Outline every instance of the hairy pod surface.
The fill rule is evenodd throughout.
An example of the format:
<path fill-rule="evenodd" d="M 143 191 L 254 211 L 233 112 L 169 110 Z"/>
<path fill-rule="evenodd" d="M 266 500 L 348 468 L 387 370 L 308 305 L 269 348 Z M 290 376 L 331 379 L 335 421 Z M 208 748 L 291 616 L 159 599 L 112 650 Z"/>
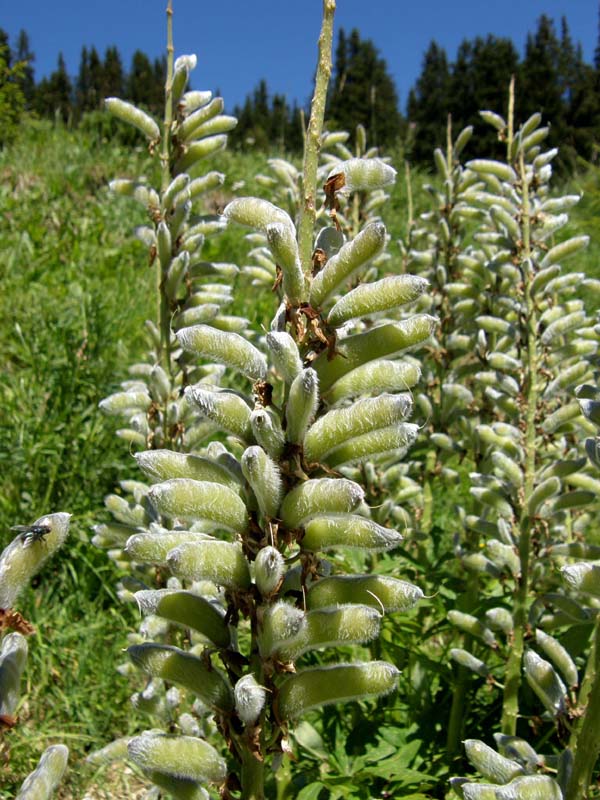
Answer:
<path fill-rule="evenodd" d="M 225 761 L 212 746 L 202 739 L 183 735 L 171 735 L 147 731 L 131 739 L 128 744 L 128 753 L 131 760 L 144 770 L 159 771 L 178 778 L 201 782 L 222 783 L 227 775 L 227 766 Z"/>

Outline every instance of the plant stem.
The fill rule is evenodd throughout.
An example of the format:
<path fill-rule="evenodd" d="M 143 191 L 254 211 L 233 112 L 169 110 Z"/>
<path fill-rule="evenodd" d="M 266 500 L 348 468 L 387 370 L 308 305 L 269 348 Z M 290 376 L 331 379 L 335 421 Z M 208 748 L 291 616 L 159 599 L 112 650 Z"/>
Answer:
<path fill-rule="evenodd" d="M 584 800 L 587 796 L 593 770 L 600 753 L 600 727 L 597 722 L 600 717 L 600 613 L 596 618 L 592 639 L 592 645 L 579 697 L 579 704 L 584 712 L 571 735 L 569 747 L 574 755 L 572 770 L 568 779 L 565 794 L 565 800 Z"/>
<path fill-rule="evenodd" d="M 519 166 L 520 178 L 522 185 L 522 218 L 523 244 L 521 259 L 523 278 L 523 288 L 526 304 L 525 336 L 527 343 L 527 364 L 523 385 L 526 407 L 525 452 L 523 498 L 519 522 L 519 542 L 520 576 L 517 580 L 514 611 L 514 637 L 507 664 L 501 728 L 504 734 L 515 735 L 519 708 L 519 692 L 521 681 L 521 668 L 527 619 L 532 520 L 528 513 L 528 501 L 533 491 L 535 479 L 536 428 L 535 423 L 538 400 L 538 386 L 537 377 L 539 357 L 537 339 L 537 312 L 530 290 L 533 274 L 531 258 L 529 189 L 527 183 L 523 153 L 521 153 Z"/>
<path fill-rule="evenodd" d="M 306 275 L 310 274 L 312 267 L 313 234 L 316 215 L 316 194 L 317 172 L 328 85 L 332 67 L 331 55 L 333 35 L 333 22 L 336 5 L 336 0 L 323 0 L 323 18 L 319 42 L 319 52 L 314 94 L 311 105 L 311 111 L 305 143 L 302 188 L 303 194 L 298 231 L 298 241 L 301 264 Z"/>
<path fill-rule="evenodd" d="M 171 182 L 171 131 L 173 115 L 172 100 L 172 88 L 174 56 L 172 16 L 173 18 L 172 0 L 168 0 L 166 12 L 167 16 L 167 73 L 165 87 L 165 104 L 161 150 L 161 188 L 163 193 Z M 160 336 L 160 349 L 159 356 L 161 364 L 167 373 L 171 375 L 171 339 L 170 320 L 171 316 L 168 299 L 164 287 L 167 267 L 163 268 L 157 258 L 157 291 L 158 313 Z"/>
<path fill-rule="evenodd" d="M 241 775 L 242 789 L 242 797 L 246 800 L 264 800 L 264 762 L 258 760 L 250 750 L 247 748 L 243 750 Z"/>

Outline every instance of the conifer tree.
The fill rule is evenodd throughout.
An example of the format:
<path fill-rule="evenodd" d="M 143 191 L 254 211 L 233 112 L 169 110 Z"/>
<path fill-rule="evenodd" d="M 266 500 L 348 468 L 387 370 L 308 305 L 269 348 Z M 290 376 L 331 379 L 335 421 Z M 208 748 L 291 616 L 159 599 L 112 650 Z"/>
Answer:
<path fill-rule="evenodd" d="M 27 106 L 31 104 L 35 89 L 34 76 L 34 70 L 32 64 L 35 59 L 35 54 L 30 50 L 29 38 L 25 30 L 22 29 L 19 34 L 17 42 L 16 55 L 17 62 L 21 63 L 22 74 L 20 83 Z"/>
<path fill-rule="evenodd" d="M 357 29 L 353 29 L 348 37 L 342 29 L 339 34 L 335 60 L 333 78 L 328 100 L 328 117 L 336 128 L 354 130 L 358 124 L 362 124 L 368 134 L 369 141 L 378 146 L 389 145 L 399 137 L 401 125 L 401 117 L 398 107 L 398 96 L 393 80 L 389 74 L 386 62 L 380 55 L 372 40 L 362 40 Z"/>
<path fill-rule="evenodd" d="M 36 89 L 34 106 L 36 111 L 43 116 L 56 116 L 67 122 L 72 112 L 72 96 L 73 92 L 71 80 L 67 72 L 62 52 L 58 55 L 57 68 L 49 77 L 42 80 L 38 85 Z"/>
<path fill-rule="evenodd" d="M 432 40 L 424 57 L 422 70 L 415 87 L 409 94 L 408 105 L 408 117 L 414 132 L 414 141 L 412 149 L 412 158 L 416 161 L 429 161 L 432 147 L 443 143 L 446 119 L 451 109 L 450 95 L 451 79 L 446 51 L 436 42 Z"/>

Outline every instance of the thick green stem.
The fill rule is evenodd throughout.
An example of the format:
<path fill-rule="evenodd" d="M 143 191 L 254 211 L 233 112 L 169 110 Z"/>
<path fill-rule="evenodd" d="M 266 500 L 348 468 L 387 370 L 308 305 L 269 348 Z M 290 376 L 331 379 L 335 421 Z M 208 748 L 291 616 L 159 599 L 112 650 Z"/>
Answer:
<path fill-rule="evenodd" d="M 536 430 L 535 422 L 538 402 L 538 383 L 537 378 L 539 358 L 537 336 L 537 313 L 530 289 L 533 276 L 531 257 L 529 193 L 523 156 L 521 152 L 519 169 L 522 186 L 522 215 L 523 247 L 521 257 L 523 280 L 523 290 L 526 304 L 525 335 L 527 346 L 527 361 L 524 379 L 523 393 L 526 407 L 524 482 L 521 511 L 519 519 L 519 543 L 520 575 L 517 581 L 514 608 L 514 635 L 506 670 L 501 729 L 504 734 L 515 735 L 519 708 L 519 692 L 521 683 L 522 661 L 527 620 L 532 520 L 528 512 L 528 502 L 534 488 L 535 476 Z"/>
<path fill-rule="evenodd" d="M 242 769 L 241 773 L 242 791 L 242 797 L 246 800 L 264 800 L 264 762 L 258 760 L 249 749 L 245 749 L 243 753 Z"/>
<path fill-rule="evenodd" d="M 319 158 L 328 85 L 332 67 L 331 55 L 333 34 L 333 22 L 336 5 L 335 0 L 323 0 L 323 19 L 319 42 L 319 52 L 314 95 L 312 101 L 310 118 L 305 143 L 302 190 L 303 194 L 298 232 L 298 241 L 301 264 L 306 275 L 310 274 L 312 267 L 313 233 L 316 216 L 316 191 L 318 160 Z"/>
<path fill-rule="evenodd" d="M 587 798 L 593 770 L 600 753 L 600 726 L 597 722 L 600 718 L 600 615 L 597 615 L 592 640 L 592 645 L 579 697 L 579 705 L 584 711 L 573 731 L 569 744 L 574 757 L 571 773 L 567 782 L 565 800 L 583 800 Z"/>
<path fill-rule="evenodd" d="M 172 0 L 168 0 L 166 12 L 167 16 L 167 73 L 165 87 L 165 107 L 163 125 L 163 133 L 161 147 L 161 188 L 164 193 L 171 181 L 171 130 L 173 118 L 172 99 L 172 88 L 174 57 L 172 12 Z M 168 299 L 164 289 L 167 268 L 162 266 L 157 258 L 157 297 L 159 326 L 161 343 L 160 348 L 160 360 L 161 364 L 168 374 L 171 374 L 171 316 Z"/>

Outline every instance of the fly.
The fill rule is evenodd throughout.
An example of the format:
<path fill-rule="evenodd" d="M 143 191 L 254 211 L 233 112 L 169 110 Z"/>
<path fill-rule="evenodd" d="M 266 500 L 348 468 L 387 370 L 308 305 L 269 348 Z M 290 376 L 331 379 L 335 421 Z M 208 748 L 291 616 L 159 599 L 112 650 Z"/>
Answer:
<path fill-rule="evenodd" d="M 27 547 L 31 545 L 35 542 L 43 542 L 45 538 L 51 531 L 50 525 L 46 524 L 34 524 L 29 526 L 23 525 L 16 525 L 10 529 L 19 533 L 24 546 Z"/>

